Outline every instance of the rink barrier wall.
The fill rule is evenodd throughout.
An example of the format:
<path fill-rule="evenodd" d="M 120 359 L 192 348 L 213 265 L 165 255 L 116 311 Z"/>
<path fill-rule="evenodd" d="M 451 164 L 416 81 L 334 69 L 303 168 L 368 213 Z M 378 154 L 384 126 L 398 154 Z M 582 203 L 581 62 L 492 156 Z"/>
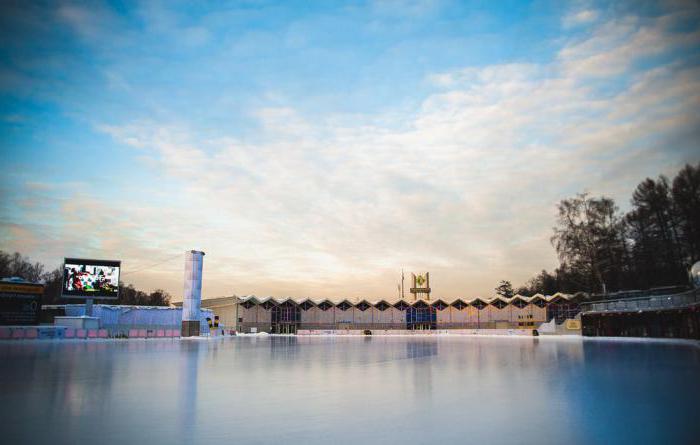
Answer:
<path fill-rule="evenodd" d="M 41 339 L 97 339 L 120 338 L 179 338 L 181 330 L 182 308 L 149 306 L 107 305 L 98 304 L 93 306 L 93 316 L 99 319 L 99 329 L 80 329 L 67 326 L 50 325 L 28 326 L 0 326 L 0 340 Z M 80 317 L 85 316 L 85 304 L 69 304 L 55 307 L 61 307 L 69 317 Z M 219 334 L 226 327 L 220 326 L 217 332 L 211 333 L 207 323 L 203 321 L 201 325 L 200 335 L 207 336 Z M 209 309 L 200 309 L 200 319 L 206 321 L 207 317 L 214 318 L 213 312 Z"/>
<path fill-rule="evenodd" d="M 98 329 L 80 329 L 63 326 L 45 326 L 0 326 L 0 340 L 61 340 L 84 339 L 88 340 L 97 339 L 108 339 L 131 338 L 154 339 L 180 338 L 180 331 L 179 326 L 130 326 L 126 325 L 114 326 L 108 326 Z M 215 332 L 211 332 L 205 336 L 221 336 L 222 331 L 231 335 L 235 332 L 231 330 L 222 326 Z"/>
<path fill-rule="evenodd" d="M 411 330 L 389 329 L 355 330 L 341 329 L 339 330 L 298 330 L 296 335 L 303 336 L 348 336 L 357 335 L 361 336 L 368 335 L 386 336 L 407 335 L 429 336 L 440 335 L 499 335 L 506 336 L 510 335 L 521 336 L 533 336 L 533 329 L 448 329 L 426 330 Z"/>

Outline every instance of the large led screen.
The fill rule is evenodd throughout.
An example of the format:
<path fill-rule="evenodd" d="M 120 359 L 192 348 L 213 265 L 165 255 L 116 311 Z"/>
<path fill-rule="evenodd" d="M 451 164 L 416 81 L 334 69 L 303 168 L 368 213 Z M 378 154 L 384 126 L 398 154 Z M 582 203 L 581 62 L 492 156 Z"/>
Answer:
<path fill-rule="evenodd" d="M 114 299 L 118 298 L 119 290 L 120 261 L 91 260 L 85 259 L 66 258 L 64 264 L 63 288 L 62 293 L 64 297 L 85 298 L 110 298 Z"/>

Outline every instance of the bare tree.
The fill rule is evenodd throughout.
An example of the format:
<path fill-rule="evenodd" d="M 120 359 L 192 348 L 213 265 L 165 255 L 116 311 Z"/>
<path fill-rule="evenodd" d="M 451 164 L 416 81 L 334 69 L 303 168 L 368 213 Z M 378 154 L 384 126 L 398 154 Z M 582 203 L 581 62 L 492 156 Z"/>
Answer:
<path fill-rule="evenodd" d="M 17 277 L 32 282 L 39 282 L 42 278 L 44 270 L 44 265 L 38 262 L 31 263 L 29 258 L 23 256 L 17 252 L 9 254 L 0 250 L 0 278 L 4 278 Z"/>
<path fill-rule="evenodd" d="M 570 199 L 562 200 L 558 205 L 557 225 L 554 229 L 554 234 L 551 239 L 561 262 L 582 271 L 587 283 L 581 283 L 583 288 L 589 291 L 606 291 L 606 278 L 619 282 L 625 247 L 622 233 L 623 223 L 613 199 L 604 197 L 592 198 L 586 192 Z"/>

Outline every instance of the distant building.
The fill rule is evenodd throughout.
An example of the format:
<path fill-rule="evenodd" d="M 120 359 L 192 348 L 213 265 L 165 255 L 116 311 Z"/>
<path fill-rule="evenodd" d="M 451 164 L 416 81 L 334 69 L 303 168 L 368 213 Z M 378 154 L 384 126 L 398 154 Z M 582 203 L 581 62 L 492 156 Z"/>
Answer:
<path fill-rule="evenodd" d="M 497 297 L 486 299 L 479 298 L 465 299 L 460 298 L 407 301 L 400 299 L 387 300 L 347 299 L 321 299 L 278 297 L 236 296 L 202 300 L 202 309 L 209 309 L 219 316 L 219 321 L 227 329 L 234 329 L 240 332 L 296 333 L 301 330 L 401 330 L 470 329 L 535 329 L 541 324 L 554 319 L 558 325 L 578 314 L 580 297 L 557 293 L 552 296 L 535 295 L 531 297 L 515 296 L 511 298 Z"/>

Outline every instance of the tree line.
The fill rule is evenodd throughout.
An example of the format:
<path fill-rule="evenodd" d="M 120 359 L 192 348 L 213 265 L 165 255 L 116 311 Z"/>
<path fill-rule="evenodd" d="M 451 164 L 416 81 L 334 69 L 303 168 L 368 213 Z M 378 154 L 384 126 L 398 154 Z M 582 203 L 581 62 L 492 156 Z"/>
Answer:
<path fill-rule="evenodd" d="M 11 254 L 0 250 L 0 278 L 18 277 L 24 280 L 36 283 L 43 282 L 45 286 L 43 300 L 43 304 L 59 304 L 74 303 L 78 300 L 69 300 L 61 298 L 62 288 L 63 272 L 60 267 L 50 271 L 46 272 L 43 264 L 39 262 L 33 262 L 28 258 L 17 252 Z M 170 294 L 160 288 L 149 293 L 136 289 L 133 285 L 120 282 L 119 300 L 104 300 L 108 304 L 129 305 L 169 306 L 171 298 Z"/>
<path fill-rule="evenodd" d="M 515 291 L 508 281 L 502 281 L 495 290 L 502 295 L 518 293 L 522 295 L 587 292 L 594 295 L 623 290 L 642 290 L 656 287 L 688 284 L 690 266 L 700 259 L 700 162 L 696 165 L 685 165 L 672 180 L 662 175 L 655 179 L 647 178 L 637 185 L 630 200 L 631 209 L 623 214 L 612 199 L 604 196 L 594 197 L 584 192 L 557 204 L 557 218 L 551 241 L 559 260 L 559 267 L 552 272 L 544 270 Z"/>

